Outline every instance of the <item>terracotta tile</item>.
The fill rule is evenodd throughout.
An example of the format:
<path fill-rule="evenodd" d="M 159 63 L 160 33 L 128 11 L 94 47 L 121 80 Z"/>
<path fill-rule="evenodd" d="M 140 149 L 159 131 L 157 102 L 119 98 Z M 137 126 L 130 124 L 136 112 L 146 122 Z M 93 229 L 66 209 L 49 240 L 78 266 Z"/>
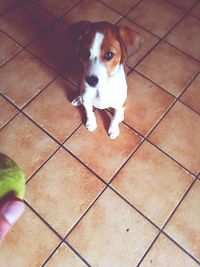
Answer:
<path fill-rule="evenodd" d="M 99 175 L 106 181 L 108 182 L 122 165 L 137 146 L 142 139 L 131 130 L 127 127 L 122 124 L 120 127 L 121 131 L 120 136 L 113 140 L 108 136 L 107 132 L 110 122 L 110 115 L 106 112 L 96 111 L 97 123 L 97 129 L 92 133 L 87 130 L 84 125 L 80 127 L 77 131 L 64 145 L 70 150 Z"/>
<path fill-rule="evenodd" d="M 29 46 L 28 45 L 28 50 L 39 57 L 40 58 L 46 63 L 50 66 L 58 71 L 59 71 L 68 63 L 70 66 L 71 62 L 70 63 L 72 56 L 73 58 L 72 48 L 70 40 L 68 36 L 68 27 L 63 23 L 59 21 L 58 22 L 54 24 L 50 29 L 43 34 Z"/>
<path fill-rule="evenodd" d="M 53 21 L 53 18 L 37 6 L 31 2 L 29 1 L 22 1 L 22 2 L 8 12 L 3 16 L 0 19 L 0 29 L 1 29 L 7 33 L 18 42 L 23 45 L 27 44 L 35 38 L 49 23 Z"/>
<path fill-rule="evenodd" d="M 63 0 L 37 0 L 35 1 L 39 3 L 38 4 L 44 8 L 50 13 L 58 17 L 62 16 L 64 14 L 70 9 L 77 3 L 80 1 L 78 0 L 67 0 L 69 1 Z"/>
<path fill-rule="evenodd" d="M 22 49 L 18 44 L 13 41 L 4 34 L 1 31 L 0 34 L 0 44 L 1 42 L 0 51 L 0 66 L 10 59 L 12 57 L 19 51 Z"/>
<path fill-rule="evenodd" d="M 200 117 L 194 112 L 178 101 L 175 105 L 150 136 L 149 139 L 167 153 L 195 174 L 198 174 L 200 163 L 200 159 L 199 155 L 200 147 L 199 137 L 200 133 Z"/>
<path fill-rule="evenodd" d="M 200 44 L 200 34 L 199 36 L 200 28 L 200 21 L 188 15 L 185 19 L 180 22 L 166 38 L 167 41 L 179 48 L 186 53 L 190 55 L 196 59 L 200 60 L 200 48 L 199 50 Z"/>
<path fill-rule="evenodd" d="M 167 0 L 170 2 L 180 8 L 184 10 L 184 11 L 188 11 L 198 0 Z"/>
<path fill-rule="evenodd" d="M 102 21 L 105 20 L 114 23 L 120 18 L 120 15 L 114 11 L 107 7 L 101 3 L 95 0 L 83 0 L 65 16 L 63 18 L 64 22 L 68 24 L 71 24 L 78 21 L 84 20 L 88 20 L 92 22 Z"/>
<path fill-rule="evenodd" d="M 179 95 L 200 69 L 200 64 L 183 53 L 165 42 L 161 42 L 138 66 L 136 69 L 152 80 L 160 86 L 164 88 L 175 96 Z"/>
<path fill-rule="evenodd" d="M 83 267 L 87 266 L 72 250 L 63 243 L 62 243 L 60 247 L 58 249 L 50 259 L 45 266 L 46 267 L 53 267 L 57 266 L 62 267 L 73 267 L 71 266 L 78 267 Z"/>
<path fill-rule="evenodd" d="M 0 115 L 1 113 L 0 120 L 0 128 L 2 128 L 14 115 L 18 112 L 17 109 L 4 98 L 0 95 Z"/>
<path fill-rule="evenodd" d="M 148 32 L 144 30 L 140 27 L 135 24 L 130 22 L 126 19 L 123 19 L 116 25 L 127 26 L 134 31 L 138 33 L 141 37 L 141 46 L 137 52 L 133 55 L 127 59 L 127 64 L 132 67 L 136 67 L 134 66 L 146 55 L 159 40 L 158 38 Z"/>
<path fill-rule="evenodd" d="M 125 117 L 125 122 L 144 135 L 146 135 L 150 130 L 156 123 L 164 113 L 173 101 L 173 97 L 166 93 L 161 89 L 140 75 L 134 72 L 132 72 L 128 77 L 128 96 L 126 104 Z"/>
<path fill-rule="evenodd" d="M 191 11 L 191 14 L 197 18 L 199 18 L 200 20 L 200 2 L 195 6 L 194 7 Z"/>
<path fill-rule="evenodd" d="M 127 12 L 139 2 L 139 0 L 125 0 L 127 1 L 119 0 L 118 1 L 112 0 L 101 0 L 101 2 L 102 2 L 109 6 L 113 9 L 114 9 L 120 13 L 125 14 Z"/>
<path fill-rule="evenodd" d="M 178 21 L 184 14 L 181 10 L 172 5 L 166 1 L 162 0 L 144 0 L 138 5 L 129 13 L 128 13 L 127 17 L 134 22 L 142 26 L 146 29 L 150 31 L 160 37 L 163 37 Z"/>
<path fill-rule="evenodd" d="M 22 107 L 31 99 L 53 79 L 55 75 L 55 73 L 43 64 L 37 59 L 31 55 L 27 52 L 23 50 L 10 61 L 0 69 L 1 90 L 3 94 L 4 94 L 13 102 L 20 107 Z M 8 74 L 10 74 L 10 78 L 8 80 Z"/>
<path fill-rule="evenodd" d="M 171 241 L 168 238 L 161 234 L 158 239 L 149 252 L 143 261 L 140 266 L 143 267 L 153 266 L 155 267 L 166 266 L 164 267 L 180 266 L 184 267 L 188 266 L 193 267 L 198 267 L 199 265 L 186 254 L 177 246 Z"/>
<path fill-rule="evenodd" d="M 43 162 L 50 156 L 57 147 L 57 144 L 52 140 L 43 132 L 29 120 L 24 116 L 20 114 L 5 127 L 3 129 L 0 133 L 0 151 L 5 154 L 6 154 L 19 164 L 19 165 L 24 171 L 27 177 L 29 176 L 40 167 Z"/>
<path fill-rule="evenodd" d="M 83 69 L 79 61 L 78 60 L 74 60 L 74 61 L 67 65 L 62 71 L 62 75 L 74 84 L 79 87 L 82 73 L 83 73 Z"/>
<path fill-rule="evenodd" d="M 27 185 L 26 194 L 26 198 L 29 204 L 60 234 L 64 237 L 90 205 L 104 187 L 104 184 L 95 177 L 65 150 L 61 148 L 45 165 L 30 181 Z"/>
<path fill-rule="evenodd" d="M 199 232 L 200 218 L 199 206 L 200 200 L 200 181 L 197 180 L 173 216 L 166 227 L 165 230 L 167 233 L 190 253 L 200 261 L 200 250 L 199 246 L 200 242 L 200 230 Z"/>
<path fill-rule="evenodd" d="M 76 227 L 66 240 L 89 262 L 89 265 L 98 267 L 101 266 L 136 266 L 138 262 L 157 234 L 157 230 L 121 199 L 113 192 L 109 189 L 107 189 L 83 219 Z"/>
<path fill-rule="evenodd" d="M 5 0 L 0 0 L 0 14 L 1 14 L 6 11 L 17 3 L 18 0 L 9 0 L 3 1 Z"/>
<path fill-rule="evenodd" d="M 1 267 L 6 266 L 15 267 L 13 266 L 27 267 L 31 263 L 32 266 L 41 266 L 42 263 L 50 253 L 58 244 L 59 240 L 53 232 L 51 232 L 47 226 L 27 207 L 24 213 L 20 219 L 7 236 L 5 242 L 1 246 L 0 254 L 1 262 Z"/>
<path fill-rule="evenodd" d="M 78 89 L 76 89 L 70 84 L 61 78 L 57 78 L 54 82 L 49 85 L 39 96 L 30 103 L 24 111 L 34 120 L 42 127 L 55 137 L 58 141 L 62 143 L 71 133 L 77 127 L 82 123 L 80 109 L 74 109 L 69 100 L 70 94 L 74 93 Z"/>
<path fill-rule="evenodd" d="M 192 177 L 165 155 L 147 142 L 145 142 L 136 152 L 132 158 L 128 162 L 113 181 L 112 186 L 124 197 L 155 223 L 159 226 L 162 227 L 192 182 Z"/>
<path fill-rule="evenodd" d="M 200 73 L 197 77 L 188 88 L 183 95 L 182 94 L 181 100 L 195 110 L 200 113 Z"/>

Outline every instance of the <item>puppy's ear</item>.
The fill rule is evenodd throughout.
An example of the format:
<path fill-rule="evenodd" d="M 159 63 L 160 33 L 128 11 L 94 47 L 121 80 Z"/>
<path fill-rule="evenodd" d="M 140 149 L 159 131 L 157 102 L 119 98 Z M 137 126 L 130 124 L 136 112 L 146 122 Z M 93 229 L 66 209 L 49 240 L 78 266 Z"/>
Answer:
<path fill-rule="evenodd" d="M 122 52 L 122 55 L 121 62 L 124 63 L 125 59 L 133 54 L 140 48 L 142 41 L 142 40 L 141 36 L 137 33 L 133 31 L 128 27 L 124 26 L 119 26 L 117 30 L 118 30 L 118 40 L 119 40 Z"/>
<path fill-rule="evenodd" d="M 88 21 L 82 21 L 75 23 L 70 26 L 69 29 L 69 34 L 74 44 L 77 48 L 78 50 L 78 46 L 80 42 L 83 37 L 83 35 L 84 35 L 89 31 L 91 23 Z"/>

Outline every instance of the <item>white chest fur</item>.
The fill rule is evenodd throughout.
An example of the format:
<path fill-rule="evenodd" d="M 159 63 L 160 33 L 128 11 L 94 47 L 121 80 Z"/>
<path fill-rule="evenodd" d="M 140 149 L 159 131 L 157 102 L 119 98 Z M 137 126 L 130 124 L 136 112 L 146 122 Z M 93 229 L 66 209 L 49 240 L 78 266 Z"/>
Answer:
<path fill-rule="evenodd" d="M 96 87 L 92 87 L 90 86 L 86 83 L 84 83 L 84 92 L 82 96 L 82 99 L 84 103 L 88 103 L 99 109 L 103 109 L 111 107 L 117 109 L 115 108 L 121 107 L 124 103 L 126 99 L 127 95 L 127 85 L 123 65 L 120 65 L 118 71 L 113 76 L 109 78 L 103 83 Z"/>

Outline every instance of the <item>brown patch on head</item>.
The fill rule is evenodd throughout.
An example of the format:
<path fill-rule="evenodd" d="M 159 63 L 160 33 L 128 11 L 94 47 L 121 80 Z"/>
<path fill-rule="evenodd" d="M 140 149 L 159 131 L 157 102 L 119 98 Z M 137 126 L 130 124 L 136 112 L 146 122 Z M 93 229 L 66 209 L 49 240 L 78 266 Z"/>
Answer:
<path fill-rule="evenodd" d="M 101 52 L 100 59 L 106 66 L 109 77 L 112 75 L 117 65 L 125 62 L 126 57 L 136 52 L 139 47 L 141 42 L 140 37 L 137 33 L 133 32 L 130 28 L 121 26 L 115 26 L 108 22 L 102 22 L 92 23 L 88 21 L 81 21 L 74 24 L 70 27 L 70 33 L 71 35 L 78 53 L 79 58 L 87 69 L 88 61 L 89 63 L 90 50 L 96 33 L 98 32 L 104 34 L 104 39 L 101 48 Z"/>
<path fill-rule="evenodd" d="M 110 76 L 112 75 L 116 68 L 120 63 L 121 59 L 121 49 L 120 44 L 116 38 L 116 36 L 109 30 L 103 34 L 105 35 L 102 45 L 101 50 L 101 60 L 106 66 L 109 77 Z"/>

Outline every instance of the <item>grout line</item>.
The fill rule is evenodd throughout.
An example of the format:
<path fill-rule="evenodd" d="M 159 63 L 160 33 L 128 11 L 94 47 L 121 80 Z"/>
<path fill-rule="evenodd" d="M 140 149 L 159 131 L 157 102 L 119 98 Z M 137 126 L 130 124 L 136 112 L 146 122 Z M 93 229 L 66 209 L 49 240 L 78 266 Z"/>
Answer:
<path fill-rule="evenodd" d="M 182 197 L 179 201 L 175 208 L 172 212 L 169 217 L 165 223 L 162 227 L 162 231 L 164 232 L 164 229 L 167 225 L 177 210 L 182 203 L 183 201 L 191 190 L 197 179 L 196 177 L 192 182 L 191 184 L 186 191 Z"/>
<path fill-rule="evenodd" d="M 131 10 L 132 10 L 142 1 L 144 0 L 139 0 L 137 3 L 133 4 L 133 6 L 125 12 L 123 13 L 122 11 L 122 13 L 116 9 L 115 9 L 107 4 L 101 0 L 96 0 L 111 10 L 119 14 L 121 17 L 119 20 L 124 19 L 122 18 L 126 18 L 125 17 L 130 11 Z"/>
<path fill-rule="evenodd" d="M 63 240 L 63 237 L 49 224 L 36 210 L 29 204 L 27 200 L 24 200 L 24 202 L 29 208 L 47 227 L 61 240 Z"/>
<path fill-rule="evenodd" d="M 167 233 L 163 232 L 161 233 L 163 234 L 177 246 L 186 254 L 191 258 L 198 264 L 200 265 L 200 261 L 190 254 L 190 252 L 189 252 L 183 247 L 175 240 L 169 235 Z"/>
<path fill-rule="evenodd" d="M 43 262 L 41 265 L 41 267 L 43 267 L 47 264 L 45 263 L 48 263 L 51 258 L 57 250 L 58 248 L 59 250 L 59 248 L 63 242 L 64 241 L 60 241 L 60 242 L 53 250 L 49 255 Z"/>
<path fill-rule="evenodd" d="M 107 185 L 106 181 L 102 178 L 94 171 L 82 161 L 82 160 L 66 147 L 62 145 L 61 147 L 64 149 L 74 158 L 84 167 L 89 171 L 99 180 L 104 184 Z"/>
<path fill-rule="evenodd" d="M 87 262 L 78 252 L 79 251 L 77 251 L 67 242 L 66 241 L 45 219 L 27 202 L 29 201 L 24 200 L 25 203 L 34 214 L 49 228 L 57 237 L 61 240 L 59 244 L 61 245 L 62 242 L 66 243 L 80 259 L 89 266 Z M 45 263 L 41 266 L 44 266 L 50 258 L 53 255 L 56 250 L 55 248 L 53 252 L 53 253 L 51 253 L 49 257 L 45 260 Z M 60 245 L 56 246 L 59 247 L 59 246 Z"/>
<path fill-rule="evenodd" d="M 133 72 L 135 69 L 141 62 L 143 60 L 159 45 L 162 41 L 164 41 L 180 51 L 192 59 L 198 62 L 200 61 L 196 59 L 186 53 L 177 47 L 169 43 L 165 40 L 166 36 L 175 29 L 178 24 L 185 19 L 192 9 L 194 5 L 186 12 L 184 12 L 185 14 L 173 25 L 174 26 L 167 31 L 162 37 L 160 37 L 156 35 L 150 31 L 146 29 L 142 26 L 133 21 L 126 17 L 126 18 L 129 22 L 133 23 L 137 26 L 141 28 L 149 33 L 154 35 L 155 37 L 159 38 L 158 40 L 152 48 L 145 54 L 143 58 L 139 60 L 139 61 L 132 69 Z M 130 9 L 130 11 L 128 13 L 132 11 Z M 130 71 L 129 75 L 131 73 Z"/>
<path fill-rule="evenodd" d="M 107 189 L 108 187 L 108 185 L 106 185 L 99 193 L 94 199 L 85 211 L 80 217 L 70 230 L 68 232 L 64 238 L 65 241 L 68 237 L 73 231 L 76 227 L 83 219 L 92 208 L 98 200 Z"/>
<path fill-rule="evenodd" d="M 182 8 L 175 3 L 173 2 L 169 2 L 171 1 L 167 0 L 168 3 L 180 10 L 184 12 L 187 12 L 189 9 L 191 13 L 191 11 L 197 4 L 198 6 L 199 0 L 196 1 L 192 6 L 193 7 L 191 7 L 187 10 L 182 9 Z"/>
<path fill-rule="evenodd" d="M 99 179 L 107 185 L 97 198 L 91 205 L 71 230 L 67 235 L 66 238 L 76 226 L 93 206 L 95 203 L 97 201 L 107 188 L 111 189 L 116 193 L 110 185 L 113 180 L 123 167 L 140 147 L 144 141 L 148 141 L 149 142 L 156 147 L 167 156 L 177 163 L 186 170 L 188 171 L 186 168 L 179 163 L 166 153 L 160 149 L 150 141 L 147 138 L 162 120 L 168 113 L 175 104 L 179 99 L 182 94 L 186 91 L 188 87 L 186 87 L 183 91 L 176 99 L 172 106 L 168 111 L 163 114 L 163 116 L 153 128 L 142 141 L 136 148 L 132 154 L 120 168 L 116 174 L 113 177 L 108 184 L 96 174 L 78 158 L 70 151 L 64 147 L 63 146 L 64 143 L 74 134 L 76 130 L 78 130 L 82 123 L 78 126 L 62 144 L 55 139 L 54 141 L 59 144 L 59 147 L 54 152 L 40 167 L 35 173 L 41 169 L 46 163 L 61 147 L 63 148 L 75 158 L 85 167 L 94 174 Z M 187 194 L 194 183 L 195 183 L 196 179 L 195 179 L 190 187 L 183 197 L 182 199 L 173 212 L 170 216 L 168 220 L 162 228 L 159 234 L 158 235 L 149 248 L 141 260 L 141 262 L 155 242 L 161 233 L 163 233 L 177 245 L 187 254 L 193 258 L 194 260 L 198 262 L 195 258 L 194 258 L 175 241 L 163 231 L 162 230 L 164 228 L 175 212 L 176 210 L 184 199 Z M 46 130 L 41 127 L 33 120 L 28 116 L 26 115 L 28 118 L 50 137 L 54 139 Z M 47 86 L 44 88 L 25 105 L 21 110 L 21 111 L 43 91 Z M 86 263 L 79 254 L 76 253 L 76 250 L 72 249 L 71 245 L 67 243 L 67 241 L 62 239 L 61 243 L 64 242 Z M 39 218 L 53 230 L 57 233 L 50 225 L 46 223 L 44 219 L 36 212 L 34 212 Z M 140 62 L 160 43 L 163 39 L 161 39 L 144 57 Z M 155 226 L 153 222 L 150 221 L 146 216 L 141 213 L 136 209 L 141 215 L 151 222 Z M 21 112 L 19 110 L 17 114 L 11 119 L 6 124 L 6 125 Z M 136 132 L 133 128 L 128 125 L 129 124 L 123 123 L 126 125 L 131 129 Z M 39 58 L 39 60 L 43 62 L 44 61 L 40 58 L 33 54 L 31 54 L 35 57 Z M 128 203 L 129 202 L 119 194 L 117 193 L 118 195 Z M 34 210 L 26 201 L 26 203 L 33 212 Z M 25 47 L 23 48 L 20 43 L 20 45 L 23 49 L 18 52 L 21 52 L 24 48 L 26 51 Z M 142 1 L 139 1 L 132 9 L 138 4 Z M 55 72 L 59 75 L 61 74 L 60 73 L 56 71 Z M 69 82 L 71 82 L 65 77 L 64 78 Z M 57 21 L 61 19 L 63 17 L 61 16 Z M 34 42 L 38 37 L 38 36 L 33 40 Z M 126 14 L 124 14 L 123 18 L 125 18 Z M 78 5 L 81 1 L 80 1 L 76 4 Z M 130 10 L 126 13 L 128 14 L 131 10 Z M 29 182 L 31 178 L 27 181 L 27 183 Z M 46 65 L 51 68 L 47 63 Z M 167 34 L 172 30 L 174 29 L 171 29 Z M 9 38 L 10 38 L 10 36 L 6 34 Z M 195 175 L 190 172 L 191 171 L 188 172 L 192 174 L 193 175 Z M 185 53 L 188 57 L 189 55 Z M 35 175 L 33 173 L 32 177 Z M 60 235 L 58 233 L 59 237 L 60 239 Z M 177 25 L 181 20 L 176 24 Z M 12 103 L 14 105 L 11 101 L 8 102 Z M 131 73 L 133 70 L 129 72 Z M 22 114 L 24 114 L 25 115 L 23 111 Z M 108 7 L 111 9 L 113 8 Z M 137 26 L 141 27 L 140 25 Z M 183 52 L 182 50 L 179 51 Z M 5 63 L 6 64 L 9 60 Z M 162 90 L 166 91 L 165 89 Z M 141 136 L 140 132 L 139 135 Z M 156 227 L 159 229 L 161 228 Z M 186 14 L 188 14 L 187 11 Z M 145 31 L 147 31 L 146 28 Z M 13 40 L 16 42 L 14 39 Z M 137 65 L 140 63 L 136 64 Z M 133 206 L 132 207 L 135 209 Z"/>
<path fill-rule="evenodd" d="M 148 249 L 147 250 L 141 259 L 137 266 L 138 267 L 139 267 L 142 262 L 151 249 L 153 245 L 160 235 L 161 233 L 165 235 L 169 238 L 170 237 L 170 240 L 176 245 L 190 257 L 194 260 L 196 261 L 196 259 L 179 244 L 178 243 L 165 233 L 164 229 L 177 210 L 183 201 L 190 191 L 194 184 L 197 178 L 193 180 L 193 181 L 186 191 L 182 197 L 179 201 L 175 208 L 170 215 L 167 220 L 164 224 L 160 230 L 159 234 Z"/>
<path fill-rule="evenodd" d="M 75 251 L 75 249 L 70 243 L 65 240 L 63 240 L 64 243 L 78 256 L 87 266 L 92 267 L 81 255 L 76 249 Z"/>
<path fill-rule="evenodd" d="M 197 179 L 198 178 L 195 178 L 182 197 L 179 201 L 175 208 L 170 215 L 165 223 L 162 227 L 160 231 L 159 236 L 161 233 L 163 234 L 168 238 L 184 252 L 191 258 L 198 263 L 200 263 L 197 259 L 190 254 L 187 250 L 172 238 L 164 231 L 164 229 L 171 219 L 175 213 L 186 197 L 189 193 L 191 189 L 195 183 Z M 139 267 L 142 262 L 148 253 L 151 249 L 153 244 L 154 244 L 156 240 L 155 240 L 154 241 L 150 247 L 147 250 L 141 259 L 137 267 Z M 157 239 L 159 237 L 155 238 Z"/>
<path fill-rule="evenodd" d="M 106 188 L 106 189 L 108 188 L 114 192 L 118 197 L 128 204 L 128 206 L 132 208 L 135 212 L 139 213 L 140 215 L 141 216 L 152 225 L 159 231 L 163 230 L 147 216 L 136 207 L 118 192 L 117 189 L 116 189 L 110 185 L 109 184 Z"/>
<path fill-rule="evenodd" d="M 139 267 L 146 256 L 152 248 L 160 236 L 161 234 L 161 232 L 158 233 L 158 234 L 151 244 L 142 257 L 139 261 L 137 265 L 135 266 L 138 267 Z"/>

